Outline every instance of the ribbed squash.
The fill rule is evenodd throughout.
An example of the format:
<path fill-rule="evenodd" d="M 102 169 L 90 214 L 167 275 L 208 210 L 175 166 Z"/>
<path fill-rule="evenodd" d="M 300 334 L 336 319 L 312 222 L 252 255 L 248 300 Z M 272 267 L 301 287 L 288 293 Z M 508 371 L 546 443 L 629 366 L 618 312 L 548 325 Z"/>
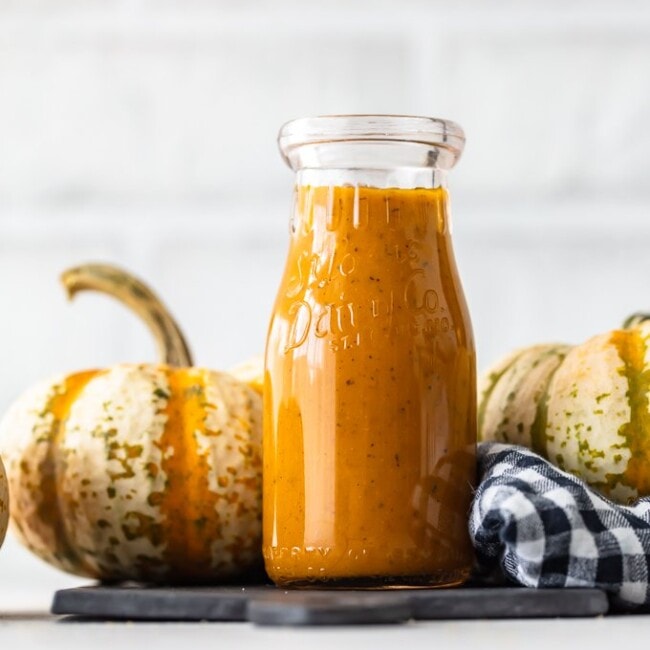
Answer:
<path fill-rule="evenodd" d="M 12 499 L 11 517 L 18 536 L 26 546 L 44 560 L 66 571 L 107 581 L 132 580 L 161 583 L 215 582 L 246 572 L 260 564 L 261 523 L 261 395 L 230 374 L 192 367 L 191 357 L 180 330 L 162 304 L 144 284 L 117 268 L 90 264 L 66 272 L 62 278 L 70 296 L 87 288 L 113 295 L 138 313 L 153 331 L 165 364 L 123 364 L 101 370 L 91 370 L 54 378 L 31 389 L 14 404 L 0 424 L 0 452 L 5 460 Z"/>
<path fill-rule="evenodd" d="M 539 345 L 516 351 L 487 372 L 479 384 L 479 438 L 513 443 L 528 446 L 560 467 L 582 478 L 589 484 L 614 500 L 625 504 L 650 493 L 650 317 L 635 315 L 626 321 L 624 328 L 593 337 L 584 343 L 573 347 L 561 344 Z"/>
<path fill-rule="evenodd" d="M 2 461 L 0 459 L 0 546 L 2 546 L 9 521 L 9 499 L 7 483 L 7 478 Z"/>
<path fill-rule="evenodd" d="M 261 395 L 263 394 L 264 378 L 264 357 L 261 355 L 257 355 L 240 364 L 229 369 L 229 373 L 241 381 L 247 384 Z"/>

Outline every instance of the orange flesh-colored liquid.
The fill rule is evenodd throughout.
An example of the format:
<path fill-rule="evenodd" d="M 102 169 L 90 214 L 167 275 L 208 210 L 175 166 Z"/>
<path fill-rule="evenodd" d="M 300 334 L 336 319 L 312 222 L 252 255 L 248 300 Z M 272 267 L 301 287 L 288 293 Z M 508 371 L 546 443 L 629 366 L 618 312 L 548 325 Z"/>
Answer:
<path fill-rule="evenodd" d="M 470 324 L 452 252 L 447 213 L 447 195 L 445 189 L 392 189 L 302 186 L 297 188 L 290 249 L 269 332 L 266 362 L 264 432 L 264 551 L 267 573 L 279 585 L 305 585 L 325 582 L 363 586 L 449 584 L 462 582 L 472 566 L 467 521 L 475 470 L 475 354 Z"/>

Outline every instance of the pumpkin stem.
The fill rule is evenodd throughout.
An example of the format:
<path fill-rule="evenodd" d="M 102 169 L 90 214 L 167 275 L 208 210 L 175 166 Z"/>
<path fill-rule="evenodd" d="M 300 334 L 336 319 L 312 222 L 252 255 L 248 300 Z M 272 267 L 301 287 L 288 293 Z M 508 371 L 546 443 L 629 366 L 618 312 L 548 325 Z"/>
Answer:
<path fill-rule="evenodd" d="M 60 276 L 70 301 L 80 291 L 89 290 L 107 294 L 115 298 L 136 313 L 146 324 L 154 336 L 161 361 L 171 366 L 188 367 L 193 365 L 191 352 L 178 325 L 162 302 L 147 285 L 126 271 L 111 265 L 91 263 L 68 269 Z"/>
<path fill-rule="evenodd" d="M 623 329 L 629 329 L 635 327 L 639 325 L 645 321 L 650 320 L 650 314 L 638 312 L 633 314 L 626 319 L 623 324 Z"/>

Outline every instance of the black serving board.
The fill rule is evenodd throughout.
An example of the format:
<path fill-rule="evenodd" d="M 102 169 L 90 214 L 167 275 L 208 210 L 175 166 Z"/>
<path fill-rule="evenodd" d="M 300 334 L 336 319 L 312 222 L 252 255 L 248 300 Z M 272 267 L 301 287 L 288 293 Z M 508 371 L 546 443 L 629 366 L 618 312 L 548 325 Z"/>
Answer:
<path fill-rule="evenodd" d="M 119 620 L 210 621 L 248 621 L 261 625 L 327 625 L 403 623 L 408 620 L 569 617 L 599 616 L 608 612 L 608 601 L 605 593 L 596 589 L 534 589 L 511 587 L 465 587 L 449 589 L 408 589 L 377 591 L 345 590 L 284 590 L 271 586 L 183 587 L 101 586 L 101 585 L 56 591 L 51 610 L 53 614 L 96 619 Z"/>

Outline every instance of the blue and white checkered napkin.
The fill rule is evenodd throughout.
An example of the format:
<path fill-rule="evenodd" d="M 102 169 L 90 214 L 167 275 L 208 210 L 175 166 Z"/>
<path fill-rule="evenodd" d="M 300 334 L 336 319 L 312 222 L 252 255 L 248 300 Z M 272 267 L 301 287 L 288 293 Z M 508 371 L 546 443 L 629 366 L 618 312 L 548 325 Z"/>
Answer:
<path fill-rule="evenodd" d="M 480 572 L 486 575 L 500 571 L 517 584 L 533 587 L 598 587 L 612 594 L 612 602 L 618 609 L 629 610 L 650 606 L 650 497 L 639 500 L 631 507 L 615 504 L 592 490 L 581 480 L 560 470 L 529 450 L 518 446 L 495 443 L 481 443 L 478 447 L 480 482 L 472 507 L 470 529 Z"/>

